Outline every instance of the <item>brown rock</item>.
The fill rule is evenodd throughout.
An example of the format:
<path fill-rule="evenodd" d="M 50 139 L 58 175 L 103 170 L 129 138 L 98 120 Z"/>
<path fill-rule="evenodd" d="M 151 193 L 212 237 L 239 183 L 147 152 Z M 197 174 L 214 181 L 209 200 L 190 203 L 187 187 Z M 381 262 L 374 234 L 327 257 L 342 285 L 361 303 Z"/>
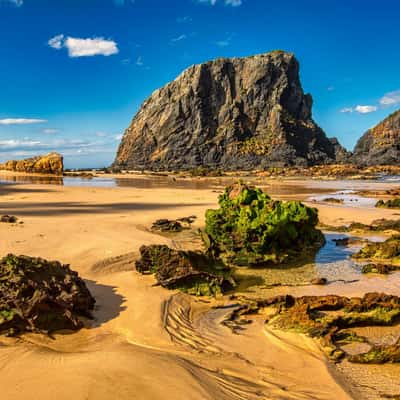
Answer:
<path fill-rule="evenodd" d="M 58 175 L 62 175 L 64 167 L 63 166 L 63 158 L 60 154 L 52 152 L 46 155 L 31 158 L 22 160 L 12 160 L 8 161 L 3 164 L 0 164 L 0 170 L 5 170 L 17 172 L 34 173 L 53 174 Z"/>

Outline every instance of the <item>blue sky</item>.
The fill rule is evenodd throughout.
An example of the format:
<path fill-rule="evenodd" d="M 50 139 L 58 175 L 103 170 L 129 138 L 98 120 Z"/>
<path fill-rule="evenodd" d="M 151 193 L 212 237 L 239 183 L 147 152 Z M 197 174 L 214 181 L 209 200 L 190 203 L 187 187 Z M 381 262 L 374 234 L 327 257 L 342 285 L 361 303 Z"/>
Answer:
<path fill-rule="evenodd" d="M 336 136 L 348 149 L 352 149 L 360 135 L 400 106 L 400 35 L 398 25 L 400 14 L 400 1 L 392 0 L 288 0 L 281 2 L 266 0 L 9 0 L 0 0 L 0 161 L 56 150 L 64 153 L 67 167 L 102 167 L 111 163 L 122 134 L 142 102 L 156 89 L 174 78 L 188 66 L 218 57 L 244 56 L 281 49 L 294 52 L 301 63 L 301 77 L 304 89 L 314 97 L 314 118 L 329 136 Z"/>

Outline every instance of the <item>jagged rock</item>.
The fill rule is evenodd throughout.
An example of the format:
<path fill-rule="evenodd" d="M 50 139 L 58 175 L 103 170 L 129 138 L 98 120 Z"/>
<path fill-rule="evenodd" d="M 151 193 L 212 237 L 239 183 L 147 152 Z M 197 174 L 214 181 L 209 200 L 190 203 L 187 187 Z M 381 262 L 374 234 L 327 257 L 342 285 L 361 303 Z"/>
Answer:
<path fill-rule="evenodd" d="M 277 264 L 288 260 L 292 258 L 313 253 L 325 243 L 324 235 L 316 227 L 318 220 L 318 211 L 314 208 L 310 208 L 297 201 L 274 201 L 259 189 L 239 183 L 228 187 L 219 198 L 219 209 L 206 211 L 206 225 L 203 240 L 209 252 L 229 263 L 237 265 L 265 265 L 269 263 Z"/>
<path fill-rule="evenodd" d="M 75 330 L 82 327 L 81 316 L 90 318 L 95 302 L 84 282 L 77 273 L 71 270 L 68 265 L 63 265 L 56 261 L 51 262 L 40 258 L 34 258 L 9 254 L 0 261 L 0 332 L 16 333 L 25 331 L 42 332 L 51 332 L 56 330 L 67 329 Z"/>
<path fill-rule="evenodd" d="M 358 165 L 364 166 L 379 165 L 399 165 L 400 155 L 400 109 L 389 116 L 373 128 L 369 130 L 360 138 L 355 147 L 353 157 L 353 161 Z"/>
<path fill-rule="evenodd" d="M 63 171 L 63 158 L 60 154 L 52 152 L 46 155 L 40 156 L 35 157 L 22 160 L 12 160 L 8 161 L 3 164 L 0 164 L 0 170 L 5 170 L 17 172 L 34 173 L 40 173 L 62 175 Z"/>
<path fill-rule="evenodd" d="M 199 295 L 213 295 L 221 293 L 232 288 L 235 284 L 233 280 L 230 276 L 230 269 L 218 261 L 211 258 L 204 254 L 198 252 L 177 250 L 172 249 L 165 245 L 141 246 L 140 251 L 141 258 L 136 263 L 136 270 L 141 273 L 154 273 L 158 283 L 162 286 L 171 289 L 179 289 L 190 294 Z"/>
<path fill-rule="evenodd" d="M 322 277 L 318 278 L 312 279 L 310 283 L 313 285 L 326 285 L 328 282 L 326 278 Z"/>
<path fill-rule="evenodd" d="M 394 198 L 396 199 L 391 199 L 386 201 L 382 200 L 380 200 L 376 203 L 376 207 L 379 208 L 400 208 L 400 198 Z"/>
<path fill-rule="evenodd" d="M 336 140 L 328 139 L 325 134 L 312 119 L 312 97 L 304 94 L 299 77 L 299 64 L 293 54 L 281 51 L 242 58 L 223 58 L 190 67 L 171 83 L 156 91 L 145 101 L 125 133 L 113 165 L 115 169 L 186 170 L 201 167 L 228 170 L 263 168 L 273 166 L 299 165 L 304 166 L 342 161 L 349 156 Z"/>
<path fill-rule="evenodd" d="M 379 262 L 380 260 L 384 260 L 389 263 L 395 265 L 400 265 L 400 235 L 395 235 L 383 242 L 374 242 L 369 243 L 365 246 L 357 253 L 353 255 L 353 258 L 358 259 L 375 260 Z"/>
<path fill-rule="evenodd" d="M 336 204 L 341 204 L 345 201 L 342 199 L 331 197 L 327 197 L 329 198 L 323 198 L 322 201 L 324 202 Z"/>

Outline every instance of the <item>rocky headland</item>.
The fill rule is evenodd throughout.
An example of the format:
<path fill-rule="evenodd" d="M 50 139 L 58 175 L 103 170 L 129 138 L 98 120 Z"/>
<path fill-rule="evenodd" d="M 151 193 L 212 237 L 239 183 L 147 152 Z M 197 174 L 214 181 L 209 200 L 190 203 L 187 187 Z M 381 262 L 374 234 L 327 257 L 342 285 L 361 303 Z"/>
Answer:
<path fill-rule="evenodd" d="M 113 165 L 114 170 L 185 170 L 202 166 L 227 170 L 246 170 L 276 166 L 307 166 L 347 161 L 349 155 L 336 139 L 329 139 L 312 118 L 312 96 L 303 92 L 299 76 L 299 63 L 293 54 L 282 51 L 274 51 L 269 53 L 243 58 L 221 58 L 188 68 L 177 79 L 156 91 L 145 101 L 125 133 Z"/>

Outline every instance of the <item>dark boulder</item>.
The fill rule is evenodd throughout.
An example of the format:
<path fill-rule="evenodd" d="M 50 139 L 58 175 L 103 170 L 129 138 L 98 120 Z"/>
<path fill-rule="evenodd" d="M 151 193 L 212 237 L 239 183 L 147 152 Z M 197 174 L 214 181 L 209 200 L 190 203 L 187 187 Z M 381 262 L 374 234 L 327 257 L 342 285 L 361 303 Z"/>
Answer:
<path fill-rule="evenodd" d="M 47 261 L 43 259 L 9 254 L 0 261 L 0 331 L 14 333 L 27 331 L 38 332 L 50 332 L 63 329 L 76 330 L 83 326 L 80 316 L 90 318 L 95 302 L 84 282 L 75 271 L 71 270 L 68 265 L 63 265 L 56 261 Z"/>

